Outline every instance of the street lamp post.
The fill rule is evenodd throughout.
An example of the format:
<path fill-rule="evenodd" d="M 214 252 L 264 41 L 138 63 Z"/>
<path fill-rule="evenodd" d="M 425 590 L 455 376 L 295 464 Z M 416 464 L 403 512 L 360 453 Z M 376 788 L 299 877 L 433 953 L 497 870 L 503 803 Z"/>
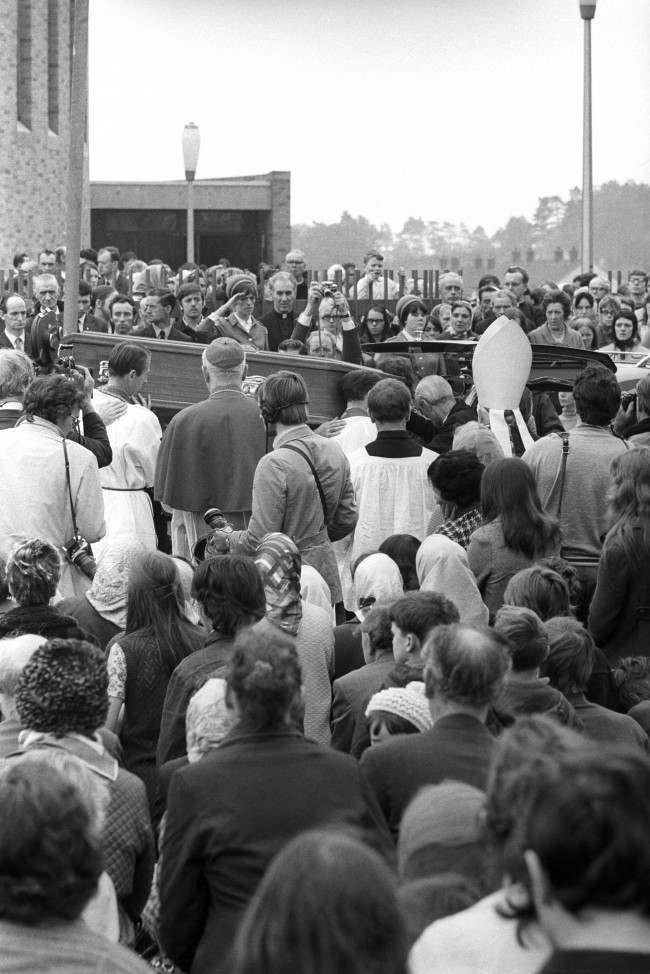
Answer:
<path fill-rule="evenodd" d="M 200 144 L 200 134 L 197 124 L 189 123 L 183 128 L 182 145 L 185 174 L 187 186 L 187 261 L 193 263 L 195 259 L 194 248 L 194 219 L 193 196 L 193 186 L 198 160 Z"/>
<path fill-rule="evenodd" d="M 597 0 L 579 0 L 580 15 L 584 22 L 584 81 L 583 104 L 583 174 L 582 197 L 582 240 L 581 255 L 582 273 L 593 271 L 593 184 L 592 161 L 592 96 L 591 73 L 591 23 L 595 15 Z"/>

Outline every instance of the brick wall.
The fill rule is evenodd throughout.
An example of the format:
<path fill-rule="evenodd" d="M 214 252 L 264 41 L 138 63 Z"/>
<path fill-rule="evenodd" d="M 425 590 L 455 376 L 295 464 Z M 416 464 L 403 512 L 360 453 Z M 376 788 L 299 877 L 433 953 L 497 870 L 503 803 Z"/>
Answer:
<path fill-rule="evenodd" d="M 39 249 L 65 244 L 67 159 L 69 126 L 66 107 L 69 103 L 70 69 L 70 0 L 56 0 L 56 16 L 48 15 L 48 0 L 0 0 L 0 50 L 4 52 L 3 84 L 0 88 L 0 211 L 0 267 L 9 267 L 15 251 L 23 250 L 35 256 Z M 18 2 L 30 5 L 31 45 L 20 44 L 23 60 L 20 68 L 23 73 L 30 68 L 27 59 L 31 53 L 31 97 L 22 102 L 32 126 L 28 127 L 17 121 L 18 35 Z M 48 22 L 56 25 L 58 37 L 58 59 L 50 46 L 49 61 L 57 60 L 59 116 L 58 135 L 49 129 L 48 71 Z M 90 237 L 90 207 L 86 156 L 82 226 L 82 246 L 88 245 Z"/>

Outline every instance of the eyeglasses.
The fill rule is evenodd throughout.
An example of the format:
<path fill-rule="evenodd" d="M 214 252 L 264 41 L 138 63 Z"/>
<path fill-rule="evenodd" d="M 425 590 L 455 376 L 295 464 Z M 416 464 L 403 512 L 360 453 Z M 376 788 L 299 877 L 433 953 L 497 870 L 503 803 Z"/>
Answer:
<path fill-rule="evenodd" d="M 41 290 L 37 293 L 42 296 L 49 295 L 56 295 L 58 291 L 54 290 Z"/>

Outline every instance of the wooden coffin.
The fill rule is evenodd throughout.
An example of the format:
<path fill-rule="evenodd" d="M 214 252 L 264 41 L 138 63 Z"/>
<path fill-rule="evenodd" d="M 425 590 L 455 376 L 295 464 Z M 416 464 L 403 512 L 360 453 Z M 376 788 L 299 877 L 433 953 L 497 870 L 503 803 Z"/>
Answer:
<path fill-rule="evenodd" d="M 88 367 L 96 379 L 99 372 L 99 362 L 108 359 L 111 350 L 118 341 L 122 340 L 145 345 L 151 352 L 151 367 L 147 385 L 142 392 L 150 396 L 152 407 L 164 424 L 179 410 L 206 397 L 206 390 L 201 371 L 201 357 L 205 345 L 182 342 L 166 341 L 129 336 L 127 340 L 104 334 L 86 332 L 65 337 L 65 343 L 73 345 L 73 356 L 78 364 Z M 310 398 L 309 412 L 312 422 L 320 423 L 342 413 L 346 405 L 340 391 L 341 377 L 351 370 L 362 368 L 348 363 L 304 356 L 287 355 L 273 352 L 247 352 L 248 375 L 265 377 L 280 370 L 289 370 L 300 374 L 306 383 Z"/>

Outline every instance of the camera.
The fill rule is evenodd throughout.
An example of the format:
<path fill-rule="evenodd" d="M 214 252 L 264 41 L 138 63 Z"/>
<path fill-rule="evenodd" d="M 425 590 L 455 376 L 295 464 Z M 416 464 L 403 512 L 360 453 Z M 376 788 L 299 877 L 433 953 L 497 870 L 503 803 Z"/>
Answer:
<path fill-rule="evenodd" d="M 233 531 L 232 525 L 224 516 L 222 511 L 217 508 L 210 508 L 204 514 L 203 518 L 205 522 L 212 530 L 207 537 L 199 539 L 194 546 L 192 553 L 194 558 L 197 563 L 221 554 L 230 554 L 230 535 Z"/>
<path fill-rule="evenodd" d="M 632 402 L 636 405 L 637 396 L 636 391 L 632 390 L 633 391 L 626 391 L 621 394 L 621 408 L 626 411 Z"/>
<path fill-rule="evenodd" d="M 337 284 L 331 281 L 325 281 L 321 283 L 320 288 L 323 297 L 327 298 L 331 298 L 338 290 Z"/>
<path fill-rule="evenodd" d="M 54 371 L 65 376 L 72 381 L 79 391 L 83 391 L 85 382 L 83 374 L 77 369 L 75 359 L 72 354 L 62 354 L 73 350 L 73 344 L 60 344 L 58 347 L 58 356 L 54 367 Z"/>
<path fill-rule="evenodd" d="M 89 542 L 79 535 L 77 535 L 64 545 L 67 557 L 70 563 L 74 565 L 90 579 L 94 578 L 97 568 L 96 562 Z"/>

